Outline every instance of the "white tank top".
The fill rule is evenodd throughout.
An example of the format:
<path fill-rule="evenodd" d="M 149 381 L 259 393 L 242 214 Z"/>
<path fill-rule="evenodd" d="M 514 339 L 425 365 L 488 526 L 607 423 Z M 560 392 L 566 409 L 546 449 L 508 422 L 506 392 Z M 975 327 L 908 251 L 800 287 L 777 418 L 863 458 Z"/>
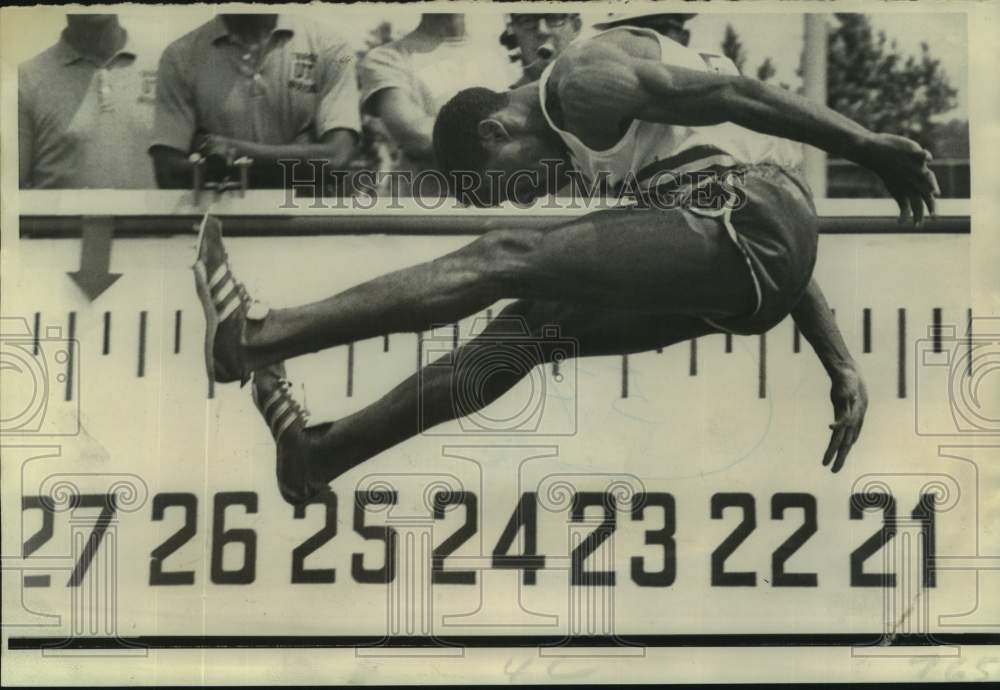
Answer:
<path fill-rule="evenodd" d="M 694 127 L 657 123 L 633 119 L 627 131 L 613 147 L 599 151 L 590 149 L 573 134 L 557 127 L 550 117 L 546 104 L 546 86 L 556 60 L 544 70 L 539 80 L 539 92 L 542 111 L 548 123 L 560 136 L 568 148 L 575 167 L 591 185 L 602 171 L 607 171 L 609 185 L 615 189 L 629 172 L 641 182 L 648 179 L 654 170 L 668 170 L 674 174 L 700 170 L 713 166 L 731 167 L 741 164 L 774 163 L 787 168 L 795 168 L 801 164 L 801 147 L 789 141 L 755 132 L 731 123 L 702 127 Z M 678 43 L 650 29 L 634 27 L 617 27 L 596 36 L 613 31 L 626 30 L 656 38 L 660 46 L 662 63 L 702 71 L 713 71 L 738 74 L 736 67 L 728 58 L 714 54 L 702 53 Z"/>

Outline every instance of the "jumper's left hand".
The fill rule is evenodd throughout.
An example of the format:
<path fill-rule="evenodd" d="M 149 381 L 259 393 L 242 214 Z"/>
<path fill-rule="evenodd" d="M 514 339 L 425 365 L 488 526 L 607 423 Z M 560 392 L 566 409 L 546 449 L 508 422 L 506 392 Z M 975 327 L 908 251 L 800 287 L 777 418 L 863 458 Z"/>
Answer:
<path fill-rule="evenodd" d="M 868 397 L 866 387 L 857 369 L 849 369 L 838 373 L 833 379 L 831 393 L 831 401 L 834 408 L 835 422 L 829 426 L 832 431 L 831 439 L 823 458 L 823 466 L 831 466 L 832 472 L 837 473 L 843 466 L 849 452 L 860 434 L 868 404 Z"/>
<path fill-rule="evenodd" d="M 896 200 L 900 210 L 899 222 L 904 222 L 910 218 L 918 228 L 923 220 L 925 206 L 932 218 L 936 214 L 935 199 L 941 192 L 935 176 L 928 164 L 932 158 L 932 154 L 915 142 L 902 136 L 887 134 L 875 134 L 866 142 L 859 162 L 875 172 L 882 180 L 891 196 Z"/>

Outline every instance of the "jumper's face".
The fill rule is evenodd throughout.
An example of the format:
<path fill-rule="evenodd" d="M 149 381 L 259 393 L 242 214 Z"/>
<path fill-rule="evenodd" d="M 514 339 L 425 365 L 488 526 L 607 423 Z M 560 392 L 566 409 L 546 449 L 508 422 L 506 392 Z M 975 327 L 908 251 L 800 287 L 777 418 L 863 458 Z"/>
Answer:
<path fill-rule="evenodd" d="M 581 21 L 578 14 L 511 14 L 510 28 L 521 51 L 523 64 L 529 64 L 540 58 L 548 60 L 559 54 L 580 33 Z"/>
<path fill-rule="evenodd" d="M 489 154 L 485 172 L 486 182 L 494 193 L 491 197 L 494 204 L 504 201 L 527 204 L 539 197 L 555 192 L 559 186 L 557 161 L 562 161 L 563 152 L 551 139 L 531 133 L 508 133 L 489 137 L 484 143 Z"/>

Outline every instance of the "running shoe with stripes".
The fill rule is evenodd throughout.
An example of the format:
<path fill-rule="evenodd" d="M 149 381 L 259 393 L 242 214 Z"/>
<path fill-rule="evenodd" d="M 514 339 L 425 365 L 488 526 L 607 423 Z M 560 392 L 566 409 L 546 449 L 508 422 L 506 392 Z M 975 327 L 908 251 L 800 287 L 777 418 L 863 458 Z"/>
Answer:
<path fill-rule="evenodd" d="M 235 278 L 222 239 L 222 224 L 219 219 L 206 214 L 201 224 L 197 247 L 197 257 L 193 267 L 198 297 L 202 305 L 206 322 L 205 347 L 205 361 L 211 392 L 213 382 L 224 383 L 238 381 L 243 385 L 249 380 L 251 371 L 241 355 L 247 321 L 264 319 L 268 311 L 267 307 L 251 298 L 243 284 Z"/>
<path fill-rule="evenodd" d="M 276 472 L 278 487 L 283 498 L 293 506 L 307 503 L 320 494 L 330 491 L 328 484 L 312 477 L 310 471 L 321 451 L 316 441 L 331 427 L 331 422 L 307 428 L 309 412 L 292 394 L 292 385 L 286 377 L 284 365 L 280 363 L 256 370 L 253 374 L 252 391 L 254 402 L 268 426 L 276 445 Z"/>

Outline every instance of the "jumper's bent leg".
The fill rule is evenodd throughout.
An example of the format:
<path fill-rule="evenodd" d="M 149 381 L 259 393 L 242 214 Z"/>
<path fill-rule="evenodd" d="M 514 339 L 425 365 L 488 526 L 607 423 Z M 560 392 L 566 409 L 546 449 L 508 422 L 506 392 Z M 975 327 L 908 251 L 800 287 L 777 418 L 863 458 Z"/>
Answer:
<path fill-rule="evenodd" d="M 248 362 L 257 367 L 326 348 L 389 333 L 422 331 L 469 316 L 506 297 L 570 303 L 598 308 L 616 307 L 638 311 L 717 317 L 747 314 L 754 308 L 754 289 L 744 259 L 717 220 L 696 216 L 682 210 L 618 209 L 593 213 L 547 230 L 497 230 L 486 234 L 457 251 L 428 262 L 381 276 L 321 301 L 294 308 L 272 310 L 265 319 L 248 328 L 244 339 Z"/>
<path fill-rule="evenodd" d="M 430 364 L 371 405 L 330 425 L 295 429 L 285 442 L 278 442 L 278 479 L 284 494 L 297 494 L 302 498 L 363 461 L 437 424 L 476 412 L 501 397 L 536 366 L 566 355 L 585 357 L 646 351 L 714 332 L 706 323 L 694 317 L 569 307 L 556 303 L 535 303 L 520 301 L 507 308 L 481 335 L 448 355 L 449 361 Z M 560 327 L 559 338 L 544 338 L 544 329 L 552 324 Z M 509 356 L 512 348 L 520 350 L 518 356 Z M 497 366 L 490 366 L 491 357 Z"/>

